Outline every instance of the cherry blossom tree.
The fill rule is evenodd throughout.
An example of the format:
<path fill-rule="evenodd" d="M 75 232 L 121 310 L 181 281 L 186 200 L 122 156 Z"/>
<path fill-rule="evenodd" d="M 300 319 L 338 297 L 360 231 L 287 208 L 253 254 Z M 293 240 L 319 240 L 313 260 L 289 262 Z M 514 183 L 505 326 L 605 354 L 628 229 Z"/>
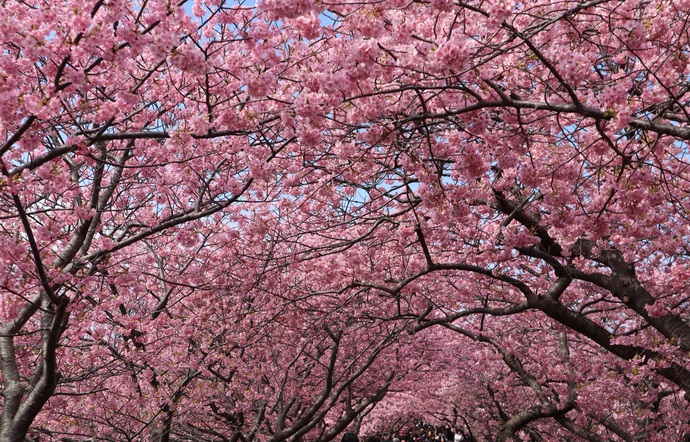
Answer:
<path fill-rule="evenodd" d="M 198 5 L 190 15 L 182 3 L 152 2 L 134 3 L 97 1 L 92 4 L 69 2 L 42 4 L 16 3 L 3 8 L 3 132 L 8 136 L 2 147 L 3 230 L 2 335 L 1 339 L 3 401 L 0 434 L 2 440 L 23 440 L 37 415 L 55 393 L 64 398 L 105 395 L 99 407 L 116 409 L 115 417 L 105 414 L 96 431 L 116 429 L 113 419 L 129 412 L 118 410 L 117 397 L 137 408 L 133 393 L 145 396 L 138 378 L 147 375 L 149 388 L 155 387 L 158 366 L 151 366 L 152 358 L 165 348 L 164 361 L 176 369 L 165 382 L 168 401 L 177 402 L 198 375 L 199 366 L 207 359 L 189 316 L 175 316 L 168 310 L 173 304 L 187 315 L 211 302 L 198 300 L 212 287 L 220 291 L 233 290 L 236 280 L 219 285 L 204 271 L 224 243 L 236 240 L 242 211 L 267 199 L 266 165 L 296 139 L 280 130 L 279 102 L 265 99 L 267 85 L 259 79 L 287 69 L 290 58 L 279 56 L 284 49 L 278 31 L 269 32 L 270 24 L 256 18 L 257 12 L 240 4 L 215 6 L 213 12 Z M 232 276 L 249 285 L 258 269 L 242 267 L 240 259 L 232 265 Z M 166 319 L 177 319 L 175 335 L 162 335 Z M 158 414 L 164 414 L 171 405 L 150 396 Z M 248 219 L 249 229 L 260 235 L 260 219 Z M 130 422 L 132 438 L 149 426 Z M 209 314 L 199 311 L 192 314 L 208 327 Z M 337 354 L 339 332 L 331 332 L 333 352 Z M 216 329 L 216 345 L 224 347 L 223 333 Z M 60 400 L 54 407 L 69 410 L 70 401 Z M 228 378 L 232 367 L 224 367 L 217 377 Z M 189 257 L 200 248 L 211 253 Z M 263 185 L 251 188 L 257 178 L 265 179 Z M 130 384 L 121 383 L 124 375 L 132 376 Z M 229 209 L 240 201 L 242 208 Z"/>
<path fill-rule="evenodd" d="M 331 440 L 347 428 L 384 428 L 391 418 L 426 411 L 477 439 L 681 440 L 690 434 L 687 397 L 690 392 L 688 301 L 688 54 L 689 3 L 678 0 L 505 1 L 433 1 L 315 2 L 268 0 L 257 2 L 81 1 L 4 3 L 0 62 L 2 261 L 0 292 L 1 441 L 97 438 L 103 440 Z"/>
<path fill-rule="evenodd" d="M 324 237 L 327 229 L 348 269 L 357 268 L 343 287 L 391 302 L 388 319 L 416 319 L 418 330 L 443 325 L 478 345 L 492 347 L 495 355 L 526 388 L 510 407 L 501 404 L 492 433 L 500 439 L 542 433 L 550 423 L 583 439 L 636 438 L 682 439 L 687 435 L 688 349 L 685 274 L 687 268 L 685 176 L 687 156 L 687 51 L 676 44 L 687 41 L 687 10 L 679 3 L 593 1 L 567 4 L 488 2 L 474 5 L 433 2 L 426 5 L 393 3 L 329 8 L 344 36 L 328 55 L 340 62 L 312 75 L 317 79 L 337 77 L 337 82 L 308 85 L 315 102 L 331 102 L 337 94 L 346 103 L 320 115 L 325 131 L 313 174 L 325 182 L 318 194 L 303 194 L 309 217 L 308 229 L 296 228 L 296 236 Z M 341 223 L 313 209 L 314 205 L 329 203 L 358 233 L 341 233 Z M 278 8 L 287 23 L 306 19 Z M 562 378 L 543 372 L 543 363 L 555 367 Z M 518 389 L 511 384 L 504 386 L 506 399 Z M 545 391 L 560 386 L 551 398 Z"/>

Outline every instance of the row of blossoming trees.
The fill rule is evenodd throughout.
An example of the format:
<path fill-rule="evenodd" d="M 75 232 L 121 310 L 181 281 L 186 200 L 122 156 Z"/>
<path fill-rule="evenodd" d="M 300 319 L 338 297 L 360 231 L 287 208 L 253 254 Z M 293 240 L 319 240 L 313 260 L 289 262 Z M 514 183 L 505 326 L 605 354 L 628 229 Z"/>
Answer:
<path fill-rule="evenodd" d="M 329 441 L 346 429 L 380 433 L 406 415 L 423 412 L 448 421 L 476 440 L 681 440 L 690 433 L 689 219 L 690 2 L 683 0 L 498 1 L 402 0 L 323 2 L 270 0 L 256 2 L 141 0 L 4 1 L 0 38 L 0 441 L 65 440 Z"/>

